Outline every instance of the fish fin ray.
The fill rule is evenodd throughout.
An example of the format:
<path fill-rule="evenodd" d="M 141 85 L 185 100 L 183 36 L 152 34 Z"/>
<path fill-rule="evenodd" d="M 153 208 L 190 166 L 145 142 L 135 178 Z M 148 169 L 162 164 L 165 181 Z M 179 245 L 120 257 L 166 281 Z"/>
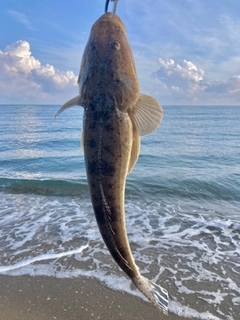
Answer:
<path fill-rule="evenodd" d="M 84 155 L 84 130 L 82 130 L 80 134 L 80 138 L 81 148 Z"/>
<path fill-rule="evenodd" d="M 137 130 L 139 132 L 140 136 L 143 136 L 148 134 L 154 131 L 159 125 L 161 123 L 162 117 L 163 112 L 161 107 L 157 100 L 150 96 L 143 94 L 141 94 L 135 106 L 130 109 L 129 114 L 133 122 L 134 126 Z"/>
<path fill-rule="evenodd" d="M 131 152 L 130 159 L 128 167 L 128 174 L 130 173 L 138 159 L 140 151 L 140 137 L 136 129 L 134 129 L 133 132 L 133 142 Z"/>
<path fill-rule="evenodd" d="M 110 206 L 109 206 L 106 198 L 104 192 L 103 188 L 102 183 L 99 184 L 102 200 L 102 202 L 103 210 L 107 217 L 107 223 L 108 227 L 114 237 L 115 233 L 112 227 L 111 222 L 111 210 Z"/>
<path fill-rule="evenodd" d="M 165 289 L 153 282 L 140 275 L 140 276 L 136 277 L 132 279 L 137 288 L 147 297 L 150 302 L 151 302 L 165 314 L 167 315 L 168 313 L 168 306 L 169 300 L 168 293 Z"/>
<path fill-rule="evenodd" d="M 81 98 L 80 95 L 79 95 L 75 97 L 66 102 L 58 111 L 54 117 L 56 119 L 57 116 L 64 111 L 69 108 L 73 106 L 79 105 L 77 106 L 82 106 L 81 102 Z"/>
<path fill-rule="evenodd" d="M 77 85 L 79 85 L 81 77 L 79 73 L 79 75 L 77 81 Z"/>
<path fill-rule="evenodd" d="M 105 196 L 102 184 L 100 182 L 99 186 L 102 199 L 103 210 L 105 214 L 105 219 L 107 226 L 110 231 L 112 241 L 112 245 L 113 244 L 118 256 L 131 271 L 132 269 L 130 265 L 127 260 L 127 259 L 124 258 L 117 245 L 115 239 L 115 233 L 112 227 L 111 220 L 111 208 L 109 205 Z"/>

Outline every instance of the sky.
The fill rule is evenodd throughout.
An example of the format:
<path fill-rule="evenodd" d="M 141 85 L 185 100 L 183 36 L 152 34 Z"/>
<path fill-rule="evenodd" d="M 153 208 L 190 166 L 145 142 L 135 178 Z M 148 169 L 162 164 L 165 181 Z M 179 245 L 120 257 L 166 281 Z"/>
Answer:
<path fill-rule="evenodd" d="M 163 105 L 240 105 L 240 21 L 239 17 L 240 7 L 240 0 L 119 0 L 117 13 L 126 26 L 128 39 L 133 51 L 141 92 L 153 96 Z M 0 104 L 62 104 L 78 94 L 77 79 L 83 51 L 89 35 L 92 24 L 104 13 L 105 0 L 71 0 L 67 1 L 47 0 L 1 0 L 0 9 Z M 109 11 L 112 11 L 113 4 L 109 3 Z"/>

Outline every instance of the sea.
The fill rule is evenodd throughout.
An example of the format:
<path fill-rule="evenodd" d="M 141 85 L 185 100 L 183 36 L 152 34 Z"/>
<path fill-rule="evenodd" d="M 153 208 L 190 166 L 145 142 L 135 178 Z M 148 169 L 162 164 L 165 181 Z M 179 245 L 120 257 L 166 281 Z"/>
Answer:
<path fill-rule="evenodd" d="M 164 115 L 162 123 L 155 132 L 141 138 L 141 150 L 139 158 L 131 174 L 127 177 L 125 207 L 125 212 L 128 236 L 133 255 L 142 275 L 168 289 L 170 300 L 168 312 L 192 319 L 216 320 L 221 319 L 238 320 L 240 312 L 240 107 L 220 106 L 163 106 Z M 101 238 L 93 212 L 88 187 L 83 154 L 80 143 L 80 134 L 82 127 L 83 108 L 79 107 L 68 109 L 55 120 L 54 116 L 60 106 L 54 105 L 0 105 L 0 274 L 15 276 L 26 275 L 35 276 L 40 275 L 61 278 L 70 278 L 83 276 L 94 278 L 110 288 L 143 298 L 112 259 Z"/>

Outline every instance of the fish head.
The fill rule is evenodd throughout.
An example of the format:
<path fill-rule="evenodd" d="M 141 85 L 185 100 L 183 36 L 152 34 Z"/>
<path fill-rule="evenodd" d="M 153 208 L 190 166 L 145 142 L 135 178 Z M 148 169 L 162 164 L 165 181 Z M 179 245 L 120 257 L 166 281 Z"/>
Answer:
<path fill-rule="evenodd" d="M 116 14 L 113 18 L 110 12 L 100 17 L 93 25 L 91 31 L 89 39 L 84 52 L 78 81 L 81 98 L 85 101 L 89 99 L 94 100 L 98 100 L 104 95 L 106 101 L 112 103 L 123 111 L 127 110 L 130 106 L 135 104 L 139 96 L 139 86 L 137 78 L 135 65 L 131 48 L 127 39 L 126 33 L 126 29 L 120 18 Z M 94 91 L 94 97 L 90 95 Z"/>

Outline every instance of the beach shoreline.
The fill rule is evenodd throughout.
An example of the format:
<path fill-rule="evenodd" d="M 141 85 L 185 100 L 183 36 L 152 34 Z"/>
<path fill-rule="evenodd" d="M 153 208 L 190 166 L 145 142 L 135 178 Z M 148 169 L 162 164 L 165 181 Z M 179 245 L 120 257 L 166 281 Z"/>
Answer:
<path fill-rule="evenodd" d="M 94 279 L 82 277 L 76 278 L 66 278 L 62 279 L 58 278 L 42 276 L 14 276 L 0 275 L 0 306 L 1 320 L 41 320 L 45 319 L 68 320 L 76 320 L 103 319 L 108 320 L 112 319 L 117 320 L 125 319 L 130 320 L 150 320 L 157 319 L 180 320 L 185 318 L 170 314 L 166 316 L 149 303 L 144 301 L 137 297 L 118 291 L 114 291 Z"/>

